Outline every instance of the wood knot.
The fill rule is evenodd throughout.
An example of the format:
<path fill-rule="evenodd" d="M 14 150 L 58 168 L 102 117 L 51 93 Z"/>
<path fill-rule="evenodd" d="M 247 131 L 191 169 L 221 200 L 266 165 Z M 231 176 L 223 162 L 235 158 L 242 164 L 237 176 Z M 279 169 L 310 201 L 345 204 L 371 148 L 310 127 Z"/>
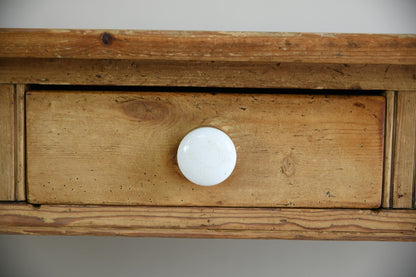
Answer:
<path fill-rule="evenodd" d="M 289 177 L 295 174 L 295 162 L 293 157 L 291 153 L 290 155 L 286 156 L 283 160 L 283 162 L 281 168 L 281 172 L 287 176 Z"/>
<path fill-rule="evenodd" d="M 142 122 L 153 122 L 153 124 L 160 123 L 171 120 L 171 111 L 169 105 L 160 100 L 154 99 L 141 99 L 137 97 L 132 96 L 130 97 L 119 97 L 115 99 L 115 102 L 121 105 L 122 111 L 128 116 Z"/>
<path fill-rule="evenodd" d="M 356 101 L 353 105 L 356 107 L 360 108 L 365 109 L 366 107 L 363 103 L 357 102 Z"/>
<path fill-rule="evenodd" d="M 102 43 L 105 45 L 111 45 L 114 39 L 114 37 L 109 33 L 105 32 L 103 33 L 102 33 L 100 38 Z"/>

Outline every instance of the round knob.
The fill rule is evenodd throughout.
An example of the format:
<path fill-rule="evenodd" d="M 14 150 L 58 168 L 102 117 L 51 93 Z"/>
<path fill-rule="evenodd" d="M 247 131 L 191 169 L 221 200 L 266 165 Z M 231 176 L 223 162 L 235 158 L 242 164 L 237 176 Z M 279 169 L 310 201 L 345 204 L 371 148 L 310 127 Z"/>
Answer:
<path fill-rule="evenodd" d="M 177 152 L 177 159 L 179 167 L 184 176 L 190 181 L 198 185 L 206 186 L 210 186 L 218 184 L 222 182 L 230 176 L 236 164 L 236 149 L 230 137 L 220 130 L 210 127 L 203 127 L 194 130 L 189 133 L 182 139 Z"/>

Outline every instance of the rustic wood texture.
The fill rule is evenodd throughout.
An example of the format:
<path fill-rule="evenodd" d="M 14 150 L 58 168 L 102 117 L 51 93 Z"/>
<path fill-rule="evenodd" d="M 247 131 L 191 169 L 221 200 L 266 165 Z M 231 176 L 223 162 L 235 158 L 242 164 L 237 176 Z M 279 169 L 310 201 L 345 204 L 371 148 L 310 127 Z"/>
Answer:
<path fill-rule="evenodd" d="M 281 209 L 265 208 L 261 209 L 241 208 L 178 207 L 162 207 L 78 206 L 53 206 L 43 205 L 39 207 L 23 204 L 0 204 L 0 233 L 18 234 L 65 235 L 141 236 L 166 237 L 211 238 L 292 239 L 339 240 L 385 240 L 416 241 L 416 210 L 370 210 L 348 209 Z"/>
<path fill-rule="evenodd" d="M 397 95 L 395 129 L 395 151 L 393 177 L 393 208 L 410 208 L 415 207 L 415 189 L 416 145 L 416 93 L 414 92 L 399 91 Z"/>
<path fill-rule="evenodd" d="M 392 181 L 393 159 L 393 152 L 394 147 L 393 142 L 395 134 L 394 133 L 395 107 L 395 91 L 385 91 L 386 103 L 385 128 L 384 160 L 384 167 L 383 171 L 384 175 L 383 180 L 383 197 L 382 208 L 390 208 L 392 205 Z"/>
<path fill-rule="evenodd" d="M 25 177 L 26 172 L 25 163 L 25 92 L 26 86 L 21 84 L 16 86 L 16 120 L 15 124 L 16 134 L 15 139 L 16 143 L 15 156 L 16 154 L 15 161 L 15 200 L 20 201 L 26 200 L 25 186 L 26 182 Z"/>
<path fill-rule="evenodd" d="M 416 65 L 352 64 L 286 63 L 277 63 L 263 62 L 259 63 L 247 62 L 158 61 L 120 60 L 47 59 L 20 59 L 2 58 L 0 62 L 0 83 L 9 83 L 81 85 L 177 86 L 213 87 L 276 88 L 347 89 L 358 93 L 362 90 L 416 90 Z"/>
<path fill-rule="evenodd" d="M 14 85 L 0 85 L 0 201 L 10 201 L 15 200 L 15 170 L 14 166 L 15 158 L 15 139 L 15 100 Z"/>
<path fill-rule="evenodd" d="M 115 59 L 179 60 L 223 61 L 284 62 L 323 63 L 396 64 L 416 64 L 416 35 L 337 34 L 320 33 L 316 34 L 296 33 L 261 33 L 239 32 L 207 32 L 173 31 L 71 30 L 19 29 L 0 29 L 0 57 L 45 58 Z"/>
<path fill-rule="evenodd" d="M 27 93 L 27 139 L 28 199 L 30 203 L 151 205 L 284 207 L 340 207 L 375 208 L 381 206 L 383 154 L 384 97 L 376 96 L 231 94 L 143 92 L 139 93 L 97 92 L 32 91 Z M 212 187 L 201 187 L 188 182 L 180 173 L 176 163 L 176 152 L 180 141 L 190 130 L 202 126 L 212 126 L 225 131 L 233 140 L 237 149 L 237 165 L 232 175 L 222 184 Z"/>

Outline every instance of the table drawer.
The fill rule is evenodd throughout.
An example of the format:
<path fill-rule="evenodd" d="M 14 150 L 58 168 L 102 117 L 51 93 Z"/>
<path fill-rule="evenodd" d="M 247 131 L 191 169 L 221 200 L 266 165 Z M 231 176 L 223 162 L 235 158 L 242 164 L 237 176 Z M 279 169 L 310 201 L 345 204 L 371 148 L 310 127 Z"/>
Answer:
<path fill-rule="evenodd" d="M 26 98 L 27 158 L 27 195 L 29 203 L 48 204 L 104 204 L 127 205 L 201 206 L 268 207 L 375 208 L 380 206 L 382 190 L 384 116 L 384 97 L 374 96 L 259 94 L 148 92 L 37 91 L 28 91 Z M 189 131 L 202 126 L 215 127 L 227 133 L 234 142 L 237 152 L 237 164 L 230 177 L 216 186 L 204 187 L 191 183 L 181 174 L 176 161 L 176 152 L 180 141 Z"/>

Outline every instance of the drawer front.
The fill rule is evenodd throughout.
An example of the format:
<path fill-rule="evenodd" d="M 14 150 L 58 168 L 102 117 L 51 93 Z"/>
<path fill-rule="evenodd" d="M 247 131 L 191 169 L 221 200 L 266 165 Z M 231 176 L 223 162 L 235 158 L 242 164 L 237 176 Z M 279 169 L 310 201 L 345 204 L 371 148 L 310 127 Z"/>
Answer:
<path fill-rule="evenodd" d="M 28 201 L 32 203 L 49 204 L 87 204 L 211 206 L 278 207 L 324 207 L 375 208 L 380 206 L 382 182 L 384 111 L 384 97 L 378 96 L 234 94 L 139 92 L 104 92 L 32 91 L 27 93 L 27 174 Z M 190 182 L 181 174 L 176 161 L 176 151 L 181 140 L 189 131 L 202 126 L 215 127 L 227 133 L 234 142 L 237 152 L 237 164 L 231 176 L 221 184 L 210 187 L 201 187 Z"/>

